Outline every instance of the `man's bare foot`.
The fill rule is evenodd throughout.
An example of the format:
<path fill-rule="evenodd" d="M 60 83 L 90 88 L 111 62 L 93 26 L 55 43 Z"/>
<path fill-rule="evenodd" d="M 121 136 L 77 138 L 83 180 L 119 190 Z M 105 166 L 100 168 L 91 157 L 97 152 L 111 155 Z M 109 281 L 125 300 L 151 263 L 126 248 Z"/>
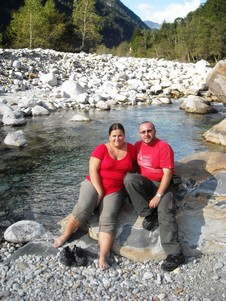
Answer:
<path fill-rule="evenodd" d="M 55 241 L 53 246 L 56 248 L 59 248 L 60 247 L 67 241 L 68 237 L 64 235 L 62 235 L 58 237 Z"/>
<path fill-rule="evenodd" d="M 99 267 L 101 270 L 105 270 L 109 268 L 110 267 L 108 263 L 107 258 L 104 256 L 100 256 L 99 259 Z"/>

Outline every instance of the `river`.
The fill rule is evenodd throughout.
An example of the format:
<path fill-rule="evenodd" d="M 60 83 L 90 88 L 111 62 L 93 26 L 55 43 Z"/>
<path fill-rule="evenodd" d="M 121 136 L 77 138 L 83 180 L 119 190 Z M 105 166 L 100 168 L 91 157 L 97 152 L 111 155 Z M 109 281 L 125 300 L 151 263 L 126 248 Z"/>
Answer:
<path fill-rule="evenodd" d="M 19 128 L 0 126 L 0 155 L 0 216 L 2 225 L 7 218 L 12 222 L 22 219 L 32 219 L 40 222 L 50 230 L 54 229 L 58 221 L 68 214 L 73 207 L 78 195 L 80 182 L 84 179 L 88 171 L 88 162 L 90 153 L 97 144 L 108 140 L 108 127 L 115 122 L 119 122 L 124 125 L 126 132 L 126 140 L 132 143 L 139 139 L 138 132 L 138 124 L 145 120 L 150 120 L 155 124 L 158 137 L 167 141 L 174 149 L 176 161 L 188 155 L 202 151 L 225 151 L 225 148 L 204 142 L 201 134 L 225 118 L 225 110 L 222 106 L 218 105 L 220 113 L 207 115 L 189 114 L 179 108 L 180 101 L 178 101 L 171 105 L 126 107 L 108 111 L 92 110 L 86 113 L 80 113 L 90 118 L 91 122 L 73 122 L 69 119 L 78 112 L 70 110 L 54 113 L 49 116 L 28 118 L 27 125 Z M 20 149 L 4 146 L 3 140 L 7 132 L 23 129 L 29 146 Z"/>

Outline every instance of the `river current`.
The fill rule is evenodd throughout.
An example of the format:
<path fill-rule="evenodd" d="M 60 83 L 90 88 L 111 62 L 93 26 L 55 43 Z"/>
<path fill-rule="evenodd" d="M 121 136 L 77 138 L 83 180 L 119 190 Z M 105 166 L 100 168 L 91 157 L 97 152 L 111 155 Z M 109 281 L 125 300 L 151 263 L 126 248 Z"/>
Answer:
<path fill-rule="evenodd" d="M 86 113 L 79 113 L 90 118 L 91 122 L 73 122 L 69 119 L 78 112 L 70 110 L 53 113 L 49 116 L 28 118 L 27 126 L 18 128 L 24 131 L 29 146 L 20 149 L 4 146 L 3 141 L 8 132 L 18 130 L 17 128 L 5 127 L 0 128 L 0 175 L 0 224 L 8 219 L 12 222 L 22 219 L 32 219 L 40 222 L 50 230 L 56 227 L 56 223 L 70 212 L 78 196 L 80 182 L 87 176 L 89 156 L 91 152 L 97 144 L 102 143 L 108 140 L 108 129 L 112 123 L 119 122 L 124 125 L 126 132 L 126 141 L 133 143 L 139 139 L 138 126 L 142 121 L 149 120 L 155 124 L 158 138 L 165 140 L 174 148 L 176 161 L 188 155 L 202 151 L 225 151 L 225 148 L 204 142 L 201 135 L 224 118 L 225 113 L 205 115 L 189 114 L 179 108 L 180 102 L 171 105 L 151 106 L 140 106 L 128 107 L 107 111 L 92 110 Z"/>

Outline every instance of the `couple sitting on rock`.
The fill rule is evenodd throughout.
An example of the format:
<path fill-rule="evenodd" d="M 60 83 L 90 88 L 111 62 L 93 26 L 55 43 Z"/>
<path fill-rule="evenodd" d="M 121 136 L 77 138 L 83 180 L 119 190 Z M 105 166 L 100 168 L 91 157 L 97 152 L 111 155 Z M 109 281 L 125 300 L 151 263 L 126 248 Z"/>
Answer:
<path fill-rule="evenodd" d="M 125 198 L 127 192 L 136 211 L 140 216 L 144 217 L 143 224 L 144 229 L 151 231 L 158 219 L 159 224 L 161 243 L 164 250 L 167 256 L 160 268 L 170 272 L 185 262 L 185 259 L 178 238 L 178 230 L 175 215 L 176 208 L 175 201 L 176 187 L 171 181 L 174 170 L 174 154 L 172 148 L 165 142 L 156 137 L 156 130 L 154 124 L 148 121 L 140 123 L 139 130 L 141 141 L 136 142 L 134 146 L 125 141 L 125 131 L 123 126 L 119 123 L 112 124 L 109 130 L 109 140 L 107 143 L 98 145 L 91 154 L 89 165 L 89 174 L 81 184 L 78 202 L 75 206 L 63 234 L 57 238 L 54 244 L 56 248 L 60 247 L 68 240 L 72 233 L 78 229 L 82 224 L 90 218 L 97 206 L 100 214 L 99 221 L 99 268 L 103 270 L 109 268 L 108 257 L 109 252 L 112 245 L 119 211 Z"/>

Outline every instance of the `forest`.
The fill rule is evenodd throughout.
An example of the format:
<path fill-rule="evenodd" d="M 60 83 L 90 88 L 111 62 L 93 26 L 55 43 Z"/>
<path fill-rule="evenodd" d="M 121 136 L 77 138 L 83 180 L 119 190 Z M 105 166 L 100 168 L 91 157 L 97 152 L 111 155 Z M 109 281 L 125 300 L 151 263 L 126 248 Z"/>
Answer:
<path fill-rule="evenodd" d="M 170 60 L 176 60 L 182 62 L 195 62 L 201 59 L 214 63 L 226 57 L 226 0 L 208 0 L 195 11 L 190 13 L 184 18 L 178 18 L 172 23 L 164 22 L 159 30 L 149 28 L 137 17 L 123 6 L 120 1 L 116 0 L 101 1 L 89 0 L 53 1 L 55 0 L 25 0 L 22 5 L 15 9 L 11 9 L 9 12 L 10 17 L 7 26 L 0 23 L 0 47 L 5 48 L 34 48 L 53 49 L 59 51 L 79 52 L 80 51 L 101 53 L 111 53 L 114 55 L 154 58 Z M 67 5 L 68 11 L 59 9 L 59 4 Z"/>
<path fill-rule="evenodd" d="M 168 23 L 164 22 L 159 30 L 137 30 L 132 37 L 130 44 L 132 48 L 134 56 L 151 57 L 165 58 L 169 60 L 176 60 L 184 62 L 195 62 L 201 59 L 214 63 L 226 57 L 226 0 L 207 0 L 206 4 L 203 4 L 195 11 L 188 14 L 184 19 L 178 18 L 172 23 Z"/>

